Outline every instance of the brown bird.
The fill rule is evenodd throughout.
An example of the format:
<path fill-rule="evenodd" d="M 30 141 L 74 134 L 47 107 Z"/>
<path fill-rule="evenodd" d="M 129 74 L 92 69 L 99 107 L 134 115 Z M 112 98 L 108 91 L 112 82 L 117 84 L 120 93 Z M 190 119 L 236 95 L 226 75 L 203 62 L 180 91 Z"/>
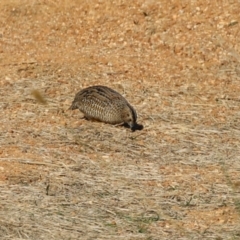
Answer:
<path fill-rule="evenodd" d="M 70 108 L 71 110 L 78 109 L 83 113 L 85 118 L 91 120 L 96 120 L 107 123 L 114 124 L 118 124 L 122 123 L 126 124 L 130 127 L 132 131 L 137 130 L 135 129 L 141 130 L 144 126 L 137 124 L 137 114 L 135 110 L 122 95 L 117 92 L 109 87 L 103 86 L 97 85 L 99 86 L 94 86 L 88 87 L 78 92 L 75 97 Z"/>

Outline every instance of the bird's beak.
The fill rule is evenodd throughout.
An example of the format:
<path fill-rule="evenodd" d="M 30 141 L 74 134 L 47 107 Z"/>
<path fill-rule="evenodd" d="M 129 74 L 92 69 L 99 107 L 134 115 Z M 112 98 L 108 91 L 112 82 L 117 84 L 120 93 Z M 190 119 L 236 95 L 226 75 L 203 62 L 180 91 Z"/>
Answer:
<path fill-rule="evenodd" d="M 136 124 L 131 122 L 130 121 L 129 125 L 132 131 L 135 131 Z"/>
<path fill-rule="evenodd" d="M 137 130 L 142 130 L 144 128 L 143 125 L 135 123 L 133 125 L 132 123 L 128 125 L 130 126 L 130 127 L 133 132 Z"/>

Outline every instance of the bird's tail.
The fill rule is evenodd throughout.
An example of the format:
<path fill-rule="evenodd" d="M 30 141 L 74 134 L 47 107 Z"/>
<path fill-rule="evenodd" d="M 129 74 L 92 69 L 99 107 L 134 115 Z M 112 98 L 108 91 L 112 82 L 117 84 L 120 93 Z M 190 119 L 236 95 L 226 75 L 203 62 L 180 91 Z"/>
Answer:
<path fill-rule="evenodd" d="M 77 102 L 73 102 L 69 109 L 67 110 L 74 110 L 78 108 L 78 107 L 76 103 Z"/>

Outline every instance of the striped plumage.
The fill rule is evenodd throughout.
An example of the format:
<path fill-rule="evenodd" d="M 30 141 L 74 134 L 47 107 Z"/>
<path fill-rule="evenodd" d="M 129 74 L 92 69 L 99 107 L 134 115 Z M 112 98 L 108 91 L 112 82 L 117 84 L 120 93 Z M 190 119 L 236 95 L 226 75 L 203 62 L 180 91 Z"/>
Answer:
<path fill-rule="evenodd" d="M 100 86 L 92 86 L 84 89 L 78 92 L 75 97 L 70 108 L 71 110 L 78 109 L 85 114 L 86 119 L 92 119 L 112 124 L 127 123 L 133 131 L 138 125 L 136 121 L 137 121 L 137 115 L 135 110 L 128 102 L 123 96 L 114 90 L 108 87 L 98 85 Z"/>

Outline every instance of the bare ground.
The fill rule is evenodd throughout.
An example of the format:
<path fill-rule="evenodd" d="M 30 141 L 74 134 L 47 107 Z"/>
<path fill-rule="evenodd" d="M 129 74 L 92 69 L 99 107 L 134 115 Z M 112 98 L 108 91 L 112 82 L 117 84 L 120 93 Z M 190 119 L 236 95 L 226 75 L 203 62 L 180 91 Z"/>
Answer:
<path fill-rule="evenodd" d="M 239 39 L 240 1 L 176 1 L 140 1 L 131 2 L 123 0 L 113 1 L 80 0 L 62 1 L 34 1 L 1 0 L 0 5 L 0 110 L 0 239 L 147 239 L 151 240 L 166 239 L 240 239 L 240 53 Z M 122 127 L 83 120 L 79 111 L 67 111 L 76 92 L 84 87 L 96 84 L 106 85 L 122 93 L 137 110 L 140 123 L 144 125 L 144 130 L 134 132 Z M 42 95 L 47 104 L 43 104 L 37 93 Z"/>

